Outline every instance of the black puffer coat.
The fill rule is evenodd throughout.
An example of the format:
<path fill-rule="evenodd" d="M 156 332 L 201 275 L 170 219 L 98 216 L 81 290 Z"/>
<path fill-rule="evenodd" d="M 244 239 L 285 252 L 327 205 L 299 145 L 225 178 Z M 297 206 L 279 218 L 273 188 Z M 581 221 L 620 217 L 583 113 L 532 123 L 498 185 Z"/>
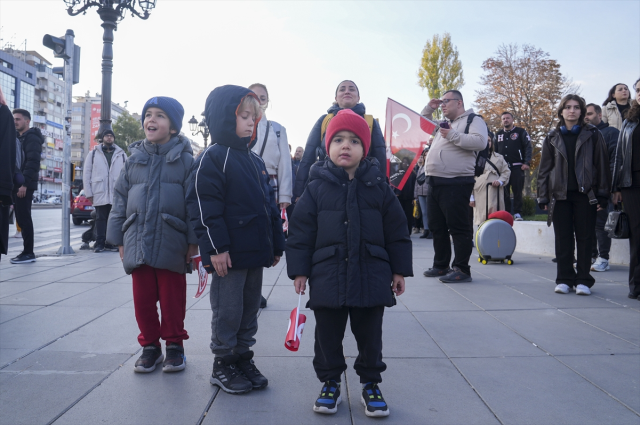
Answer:
<path fill-rule="evenodd" d="M 311 168 L 309 185 L 297 204 L 290 222 L 286 251 L 288 276 L 293 280 L 297 276 L 309 276 L 310 294 L 309 308 L 324 308 L 391 306 L 396 303 L 391 289 L 392 273 L 412 277 L 412 244 L 409 236 L 405 215 L 385 176 L 380 170 L 376 159 L 367 159 L 359 166 L 354 179 L 350 181 L 344 169 L 337 167 L 329 160 L 317 163 Z"/>
<path fill-rule="evenodd" d="M 24 154 L 23 159 L 22 173 L 24 177 L 26 189 L 37 190 L 38 188 L 38 181 L 40 169 L 40 165 L 42 150 L 42 145 L 45 141 L 40 129 L 36 127 L 32 127 L 20 136 L 19 137 Z"/>

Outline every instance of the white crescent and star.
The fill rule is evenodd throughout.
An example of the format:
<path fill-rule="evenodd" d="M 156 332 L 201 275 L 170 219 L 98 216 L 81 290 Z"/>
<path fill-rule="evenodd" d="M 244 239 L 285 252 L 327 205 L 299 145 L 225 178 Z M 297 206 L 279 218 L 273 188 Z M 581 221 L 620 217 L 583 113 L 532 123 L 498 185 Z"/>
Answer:
<path fill-rule="evenodd" d="M 411 119 L 407 115 L 403 113 L 399 113 L 399 114 L 394 115 L 392 119 L 392 125 L 398 117 L 406 121 L 407 125 L 407 128 L 404 133 L 408 132 L 410 129 L 412 124 L 411 123 Z M 393 136 L 394 138 L 398 137 L 398 133 L 394 131 Z"/>

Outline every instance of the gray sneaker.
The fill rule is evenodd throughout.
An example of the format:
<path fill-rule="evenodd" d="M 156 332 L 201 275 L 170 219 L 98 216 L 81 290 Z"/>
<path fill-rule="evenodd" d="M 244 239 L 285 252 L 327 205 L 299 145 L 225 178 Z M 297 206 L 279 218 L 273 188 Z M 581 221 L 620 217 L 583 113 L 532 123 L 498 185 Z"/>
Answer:
<path fill-rule="evenodd" d="M 164 357 L 161 348 L 155 345 L 151 344 L 144 347 L 142 354 L 136 362 L 134 366 L 135 372 L 144 373 L 149 373 L 154 371 L 157 364 L 162 363 Z"/>
<path fill-rule="evenodd" d="M 214 361 L 212 374 L 210 380 L 210 384 L 219 386 L 224 391 L 231 394 L 243 394 L 253 390 L 253 385 L 240 371 L 236 366 L 238 359 L 238 355 L 228 355 L 223 357 L 216 357 Z"/>
<path fill-rule="evenodd" d="M 599 257 L 598 257 L 591 267 L 591 271 L 602 272 L 604 272 L 610 270 L 609 261 L 606 259 Z"/>

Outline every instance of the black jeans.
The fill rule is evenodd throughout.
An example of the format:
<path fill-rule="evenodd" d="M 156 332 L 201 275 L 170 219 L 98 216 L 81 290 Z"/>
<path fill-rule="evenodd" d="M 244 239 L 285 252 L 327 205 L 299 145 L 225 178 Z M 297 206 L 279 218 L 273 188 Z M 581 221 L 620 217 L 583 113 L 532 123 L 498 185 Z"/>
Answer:
<path fill-rule="evenodd" d="M 34 190 L 28 188 L 24 197 L 22 198 L 18 197 L 16 192 L 14 193 L 15 201 L 14 207 L 16 220 L 22 230 L 23 246 L 23 254 L 33 254 L 34 244 L 34 229 L 31 214 L 31 207 Z"/>
<path fill-rule="evenodd" d="M 96 241 L 96 245 L 105 245 L 107 225 L 108 218 L 112 207 L 111 203 L 106 205 L 97 206 L 95 207 L 96 215 L 95 223 Z"/>
<path fill-rule="evenodd" d="M 433 268 L 445 269 L 456 266 L 463 272 L 470 275 L 469 259 L 472 252 L 472 223 L 469 216 L 469 201 L 473 188 L 473 184 L 459 184 L 455 185 L 431 186 L 427 198 L 427 209 L 428 225 L 433 234 L 434 256 Z M 451 263 L 451 245 L 449 235 L 453 238 L 455 257 Z"/>
<path fill-rule="evenodd" d="M 345 307 L 338 309 L 313 309 L 316 322 L 313 366 L 320 381 L 324 382 L 330 380 L 341 381 L 341 375 L 347 368 L 343 351 L 343 342 L 347 319 L 350 318 L 351 330 L 355 337 L 358 349 L 358 355 L 354 364 L 354 368 L 359 377 L 361 383 L 376 382 L 382 382 L 381 373 L 386 370 L 386 365 L 382 360 L 382 326 L 384 310 L 383 306 L 367 308 L 353 308 Z"/>
<path fill-rule="evenodd" d="M 596 205 L 590 205 L 587 195 L 574 191 L 568 191 L 566 200 L 556 202 L 553 214 L 553 222 L 555 237 L 555 249 L 557 261 L 557 284 L 563 283 L 571 287 L 581 284 L 591 288 L 596 280 L 590 275 L 591 259 L 592 237 L 596 219 Z M 577 264 L 577 273 L 573 267 L 573 260 L 574 246 L 577 246 L 576 260 Z"/>
<path fill-rule="evenodd" d="M 521 214 L 522 210 L 522 195 L 524 184 L 524 172 L 521 168 L 521 164 L 516 166 L 509 167 L 511 171 L 510 178 L 506 185 L 504 186 L 505 196 L 505 210 L 513 214 Z M 512 212 L 510 190 L 512 190 L 514 199 Z"/>
<path fill-rule="evenodd" d="M 611 246 L 611 239 L 603 228 L 607 220 L 609 211 L 613 210 L 610 202 L 607 210 L 597 211 L 596 218 L 596 223 L 594 231 L 592 235 L 592 258 L 596 258 L 600 257 L 609 261 L 609 254 Z"/>
<path fill-rule="evenodd" d="M 625 188 L 621 190 L 625 210 L 629 219 L 630 231 L 630 239 L 629 237 L 630 249 L 629 280 L 629 292 L 636 296 L 640 295 L 640 263 L 639 259 L 640 251 L 640 214 L 637 213 L 640 211 L 640 188 L 633 187 L 631 188 Z"/>

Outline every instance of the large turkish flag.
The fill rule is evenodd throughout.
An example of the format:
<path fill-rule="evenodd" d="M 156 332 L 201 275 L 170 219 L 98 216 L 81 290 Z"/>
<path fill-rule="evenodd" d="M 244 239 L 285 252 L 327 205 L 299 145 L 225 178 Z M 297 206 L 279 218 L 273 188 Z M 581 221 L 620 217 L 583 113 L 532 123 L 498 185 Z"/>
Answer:
<path fill-rule="evenodd" d="M 392 186 L 402 190 L 411 172 L 417 163 L 419 157 L 430 138 L 436 132 L 437 124 L 414 111 L 393 100 L 388 98 L 386 111 L 385 138 L 388 144 L 387 149 L 387 175 Z"/>

